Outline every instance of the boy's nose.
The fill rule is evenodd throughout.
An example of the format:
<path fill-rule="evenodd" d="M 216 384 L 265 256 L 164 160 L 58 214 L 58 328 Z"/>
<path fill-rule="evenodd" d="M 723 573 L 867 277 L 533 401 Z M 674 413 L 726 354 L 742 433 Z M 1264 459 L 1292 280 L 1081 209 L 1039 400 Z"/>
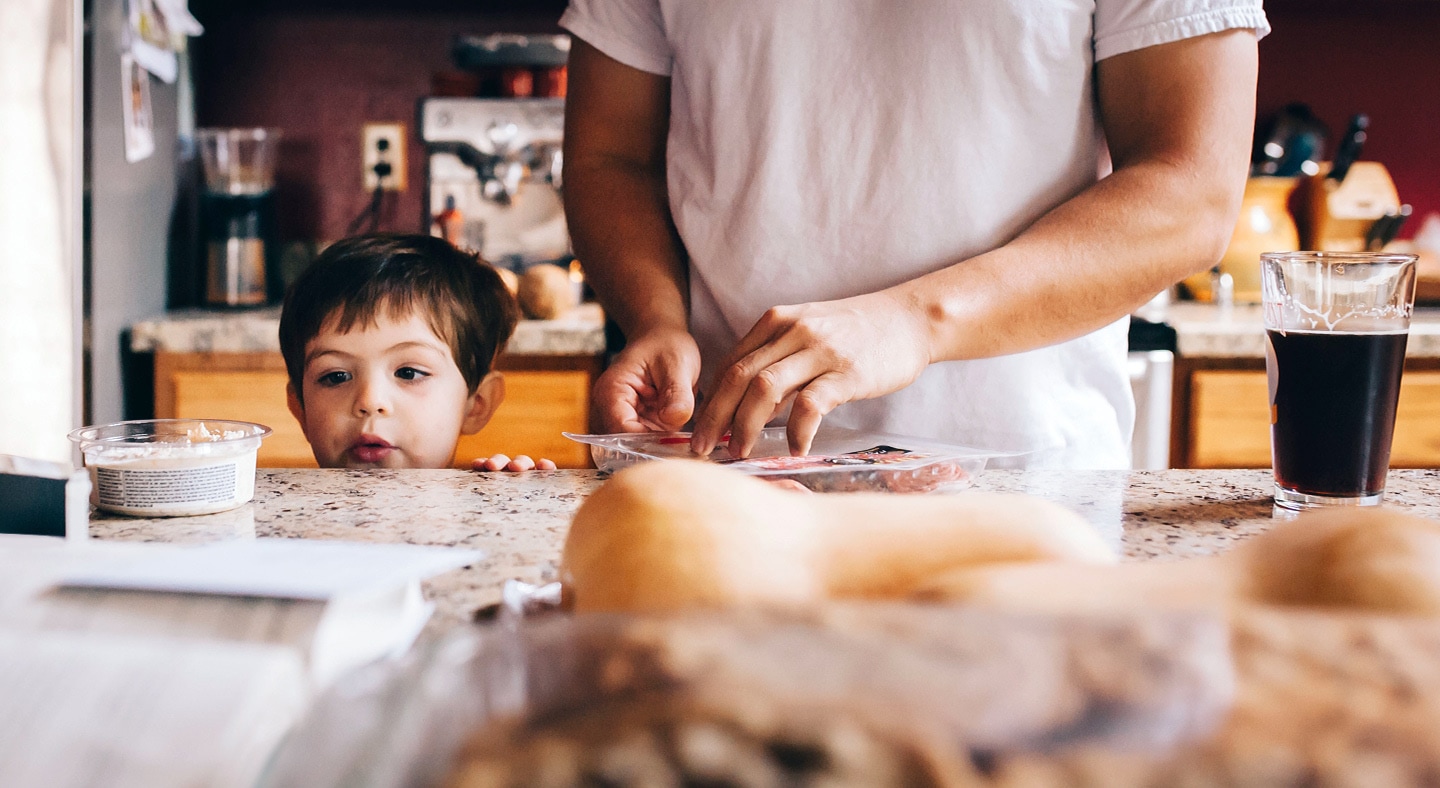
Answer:
<path fill-rule="evenodd" d="M 363 385 L 354 403 L 357 416 L 388 415 L 391 411 L 391 405 L 383 387 L 378 385 Z"/>

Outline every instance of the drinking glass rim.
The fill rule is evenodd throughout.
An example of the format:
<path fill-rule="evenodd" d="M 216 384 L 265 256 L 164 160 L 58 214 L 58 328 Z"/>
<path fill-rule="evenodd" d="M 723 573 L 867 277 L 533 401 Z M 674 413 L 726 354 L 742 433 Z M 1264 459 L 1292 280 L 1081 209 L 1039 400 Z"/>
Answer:
<path fill-rule="evenodd" d="M 1310 262 L 1343 265 L 1363 264 L 1368 265 L 1400 265 L 1417 262 L 1419 256 L 1413 253 L 1391 252 L 1351 252 L 1329 251 L 1292 251 L 1288 252 L 1265 252 L 1260 255 L 1261 261 L 1278 262 Z"/>

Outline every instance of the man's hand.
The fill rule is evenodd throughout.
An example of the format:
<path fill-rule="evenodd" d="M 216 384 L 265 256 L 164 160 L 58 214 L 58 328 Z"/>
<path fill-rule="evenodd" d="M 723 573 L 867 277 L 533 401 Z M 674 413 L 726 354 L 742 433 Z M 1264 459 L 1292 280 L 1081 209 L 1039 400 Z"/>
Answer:
<path fill-rule="evenodd" d="M 788 445 L 793 456 L 807 454 L 823 417 L 844 402 L 881 396 L 910 385 L 931 362 L 928 322 L 902 287 L 842 300 L 771 308 L 756 324 L 726 360 L 712 392 L 696 422 L 691 447 L 696 454 L 707 455 L 727 430 L 731 433 L 729 448 L 732 457 L 748 456 L 766 422 L 775 417 L 793 396 L 787 430 Z"/>
<path fill-rule="evenodd" d="M 695 339 L 682 329 L 655 330 L 631 341 L 596 382 L 592 395 L 598 424 L 604 432 L 674 431 L 683 428 L 694 412 L 694 390 L 700 373 L 700 354 Z"/>

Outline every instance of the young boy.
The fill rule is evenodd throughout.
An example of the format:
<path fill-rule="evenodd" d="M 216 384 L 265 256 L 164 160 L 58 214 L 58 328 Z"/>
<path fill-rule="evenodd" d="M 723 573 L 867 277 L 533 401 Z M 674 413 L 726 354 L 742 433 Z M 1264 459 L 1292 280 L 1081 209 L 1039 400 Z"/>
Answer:
<path fill-rule="evenodd" d="M 425 235 L 377 234 L 344 239 L 329 246 L 291 286 L 283 305 L 279 334 L 288 375 L 287 400 L 321 467 L 374 468 L 449 468 L 460 436 L 480 431 L 504 399 L 504 380 L 491 366 L 517 325 L 518 307 L 494 269 L 441 239 Z M 497 455 L 473 461 L 479 470 L 554 469 L 551 461 Z"/>

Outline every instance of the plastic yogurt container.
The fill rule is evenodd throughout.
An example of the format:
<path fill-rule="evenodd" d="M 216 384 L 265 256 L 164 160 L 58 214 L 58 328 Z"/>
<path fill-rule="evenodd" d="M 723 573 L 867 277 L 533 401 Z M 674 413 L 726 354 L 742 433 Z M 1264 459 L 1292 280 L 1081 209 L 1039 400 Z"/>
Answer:
<path fill-rule="evenodd" d="M 186 419 L 160 419 L 129 421 L 81 428 L 68 435 L 81 451 L 92 480 L 91 503 L 101 509 L 127 515 L 153 517 L 209 514 L 236 508 L 253 498 L 257 452 L 263 438 L 271 433 L 270 427 L 242 421 Z"/>

